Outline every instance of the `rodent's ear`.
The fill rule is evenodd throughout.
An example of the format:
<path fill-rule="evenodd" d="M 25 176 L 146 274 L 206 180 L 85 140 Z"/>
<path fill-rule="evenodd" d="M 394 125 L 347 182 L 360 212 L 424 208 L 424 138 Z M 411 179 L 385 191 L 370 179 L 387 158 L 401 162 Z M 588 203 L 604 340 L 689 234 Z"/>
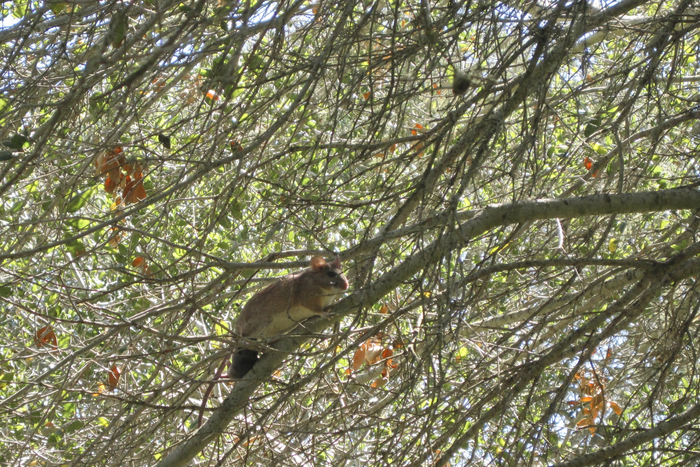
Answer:
<path fill-rule="evenodd" d="M 341 263 L 339 255 L 338 257 L 337 255 L 335 259 L 331 264 L 332 266 L 337 269 L 341 269 Z"/>
<path fill-rule="evenodd" d="M 311 267 L 312 271 L 317 272 L 321 271 L 327 264 L 324 258 L 320 256 L 315 256 L 310 259 L 311 264 Z"/>

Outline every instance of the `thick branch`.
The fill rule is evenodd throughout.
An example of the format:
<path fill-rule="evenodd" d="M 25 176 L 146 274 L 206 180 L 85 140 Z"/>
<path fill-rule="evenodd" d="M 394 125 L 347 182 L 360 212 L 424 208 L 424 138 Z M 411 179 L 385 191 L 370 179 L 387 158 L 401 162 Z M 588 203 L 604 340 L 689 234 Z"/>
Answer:
<path fill-rule="evenodd" d="M 666 435 L 697 419 L 700 415 L 700 404 L 697 404 L 680 415 L 660 423 L 653 428 L 649 429 L 630 437 L 626 440 L 604 448 L 592 453 L 581 456 L 566 462 L 560 463 L 552 467 L 584 467 L 600 463 L 625 453 L 643 444 L 652 440 Z"/>
<path fill-rule="evenodd" d="M 481 214 L 461 225 L 458 230 L 437 240 L 423 250 L 419 251 L 380 277 L 370 286 L 347 297 L 333 307 L 334 315 L 328 318 L 310 320 L 304 327 L 312 333 L 318 333 L 359 307 L 371 305 L 423 269 L 438 263 L 447 252 L 465 247 L 471 239 L 495 227 L 540 219 L 557 218 L 572 218 L 585 216 L 651 212 L 678 209 L 697 209 L 700 205 L 700 191 L 688 189 L 671 190 L 615 195 L 604 194 L 560 200 L 544 200 L 488 207 Z M 158 467 L 184 466 L 218 435 L 223 432 L 236 415 L 248 405 L 248 400 L 257 386 L 268 377 L 283 361 L 287 353 L 295 351 L 311 337 L 291 336 L 281 339 L 275 346 L 280 352 L 265 354 L 246 377 L 236 384 L 221 406 L 197 432 L 158 463 Z"/>

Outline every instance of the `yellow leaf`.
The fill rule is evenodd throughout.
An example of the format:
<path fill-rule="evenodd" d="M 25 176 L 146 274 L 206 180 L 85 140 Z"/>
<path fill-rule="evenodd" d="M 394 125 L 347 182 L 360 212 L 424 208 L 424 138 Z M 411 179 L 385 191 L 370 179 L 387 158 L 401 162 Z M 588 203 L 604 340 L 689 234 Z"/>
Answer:
<path fill-rule="evenodd" d="M 617 250 L 618 246 L 618 240 L 616 239 L 612 239 L 609 241 L 608 248 L 610 253 L 614 253 Z"/>

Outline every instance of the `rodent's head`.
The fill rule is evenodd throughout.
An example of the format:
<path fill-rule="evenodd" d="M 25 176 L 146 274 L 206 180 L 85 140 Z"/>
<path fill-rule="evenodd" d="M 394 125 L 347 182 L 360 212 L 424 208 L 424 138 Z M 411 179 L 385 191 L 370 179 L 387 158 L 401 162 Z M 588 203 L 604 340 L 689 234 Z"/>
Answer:
<path fill-rule="evenodd" d="M 325 288 L 332 288 L 344 291 L 348 288 L 349 284 L 348 280 L 342 273 L 340 258 L 336 257 L 334 261 L 329 264 L 322 256 L 314 256 L 311 260 L 311 269 L 315 274 L 315 282 Z"/>

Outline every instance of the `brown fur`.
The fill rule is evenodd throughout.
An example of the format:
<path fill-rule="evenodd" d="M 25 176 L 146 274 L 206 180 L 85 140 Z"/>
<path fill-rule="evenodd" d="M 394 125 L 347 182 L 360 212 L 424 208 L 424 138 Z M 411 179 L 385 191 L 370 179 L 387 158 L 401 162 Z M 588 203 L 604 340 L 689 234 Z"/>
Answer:
<path fill-rule="evenodd" d="M 317 256 L 311 259 L 311 268 L 284 276 L 255 294 L 244 306 L 235 325 L 235 332 L 243 337 L 256 338 L 270 338 L 289 332 L 301 322 L 311 317 L 323 315 L 323 310 L 330 305 L 346 291 L 348 282 L 341 269 L 340 258 L 328 264 L 322 257 Z M 249 349 L 237 349 L 233 356 L 230 372 L 231 378 L 240 378 L 250 370 L 257 360 L 257 352 Z"/>

